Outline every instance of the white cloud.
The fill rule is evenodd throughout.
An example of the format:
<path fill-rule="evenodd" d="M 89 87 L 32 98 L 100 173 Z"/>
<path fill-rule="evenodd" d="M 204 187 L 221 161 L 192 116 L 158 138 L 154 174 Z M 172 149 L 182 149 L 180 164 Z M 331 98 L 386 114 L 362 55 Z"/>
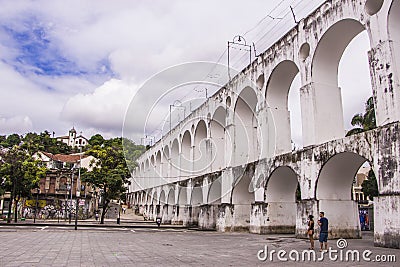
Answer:
<path fill-rule="evenodd" d="M 16 116 L 8 118 L 5 118 L 0 116 L 0 128 L 2 132 L 2 134 L 9 134 L 21 132 L 27 132 L 31 129 L 32 129 L 33 124 L 31 120 L 28 116 Z"/>
<path fill-rule="evenodd" d="M 121 135 L 123 119 L 127 108 L 137 86 L 125 82 L 121 80 L 112 79 L 95 89 L 93 93 L 87 94 L 78 94 L 70 98 L 66 103 L 61 114 L 62 119 L 67 120 L 86 128 L 94 128 L 106 132 L 112 132 L 117 135 Z"/>

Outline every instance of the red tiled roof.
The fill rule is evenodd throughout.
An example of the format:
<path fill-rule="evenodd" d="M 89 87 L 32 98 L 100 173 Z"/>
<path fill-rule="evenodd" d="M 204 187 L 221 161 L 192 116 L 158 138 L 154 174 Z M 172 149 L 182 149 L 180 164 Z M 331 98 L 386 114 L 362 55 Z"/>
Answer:
<path fill-rule="evenodd" d="M 80 155 L 78 154 L 69 154 L 71 155 L 59 154 L 54 155 L 51 153 L 45 152 L 41 152 L 45 155 L 53 160 L 63 162 L 70 162 L 68 163 L 78 162 L 80 159 Z M 86 155 L 82 155 L 82 158 L 86 158 L 87 157 Z"/>

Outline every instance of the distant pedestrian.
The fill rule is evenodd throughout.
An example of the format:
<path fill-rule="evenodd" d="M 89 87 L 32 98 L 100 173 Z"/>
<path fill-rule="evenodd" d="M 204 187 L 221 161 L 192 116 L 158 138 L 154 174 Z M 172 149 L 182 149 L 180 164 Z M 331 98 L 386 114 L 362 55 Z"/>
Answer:
<path fill-rule="evenodd" d="M 126 212 L 126 208 L 124 207 L 121 209 L 123 210 L 123 214 L 127 213 Z"/>
<path fill-rule="evenodd" d="M 310 243 L 310 249 L 313 250 L 314 248 L 314 237 L 313 239 L 314 231 L 314 217 L 313 215 L 309 215 L 308 220 L 309 218 L 308 223 L 308 228 L 307 233 L 309 237 Z"/>
<path fill-rule="evenodd" d="M 99 217 L 99 215 L 97 211 L 95 214 L 95 220 L 98 221 Z"/>
<path fill-rule="evenodd" d="M 328 219 L 324 217 L 324 212 L 320 212 L 320 219 L 318 220 L 318 224 L 320 227 L 320 233 L 319 237 L 320 247 L 320 251 L 324 250 L 323 249 L 323 245 L 325 245 L 325 250 L 327 250 L 327 246 L 328 230 Z"/>

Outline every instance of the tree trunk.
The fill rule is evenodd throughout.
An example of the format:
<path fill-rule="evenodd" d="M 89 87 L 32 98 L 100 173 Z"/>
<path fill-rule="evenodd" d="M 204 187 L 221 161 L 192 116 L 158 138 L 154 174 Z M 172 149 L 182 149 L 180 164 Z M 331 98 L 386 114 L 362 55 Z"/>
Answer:
<path fill-rule="evenodd" d="M 20 198 L 20 197 L 17 198 L 16 196 L 14 203 L 15 201 L 14 212 L 14 222 L 17 223 L 18 213 L 17 214 L 18 210 L 18 205 Z"/>
<path fill-rule="evenodd" d="M 101 220 L 100 224 L 104 224 L 104 218 L 107 211 L 109 202 L 108 200 L 104 200 L 103 203 L 101 218 Z"/>
<path fill-rule="evenodd" d="M 11 221 L 12 208 L 12 204 L 14 200 L 16 191 L 16 180 L 14 177 L 13 185 L 13 189 L 10 196 L 10 200 L 8 210 L 7 223 L 10 223 Z"/>
<path fill-rule="evenodd" d="M 13 196 L 11 192 L 11 194 L 8 208 L 7 223 L 10 223 L 11 222 L 12 206 L 13 200 Z"/>

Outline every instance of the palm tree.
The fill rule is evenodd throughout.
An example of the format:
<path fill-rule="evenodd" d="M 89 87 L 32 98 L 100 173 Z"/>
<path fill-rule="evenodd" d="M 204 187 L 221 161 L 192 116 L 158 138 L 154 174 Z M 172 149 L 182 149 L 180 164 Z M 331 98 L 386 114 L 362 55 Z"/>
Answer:
<path fill-rule="evenodd" d="M 348 136 L 356 134 L 370 130 L 376 128 L 376 122 L 374 104 L 373 97 L 370 97 L 367 101 L 365 107 L 365 113 L 363 114 L 357 114 L 353 116 L 351 123 L 354 126 L 359 126 L 354 128 L 347 132 L 346 136 Z"/>

